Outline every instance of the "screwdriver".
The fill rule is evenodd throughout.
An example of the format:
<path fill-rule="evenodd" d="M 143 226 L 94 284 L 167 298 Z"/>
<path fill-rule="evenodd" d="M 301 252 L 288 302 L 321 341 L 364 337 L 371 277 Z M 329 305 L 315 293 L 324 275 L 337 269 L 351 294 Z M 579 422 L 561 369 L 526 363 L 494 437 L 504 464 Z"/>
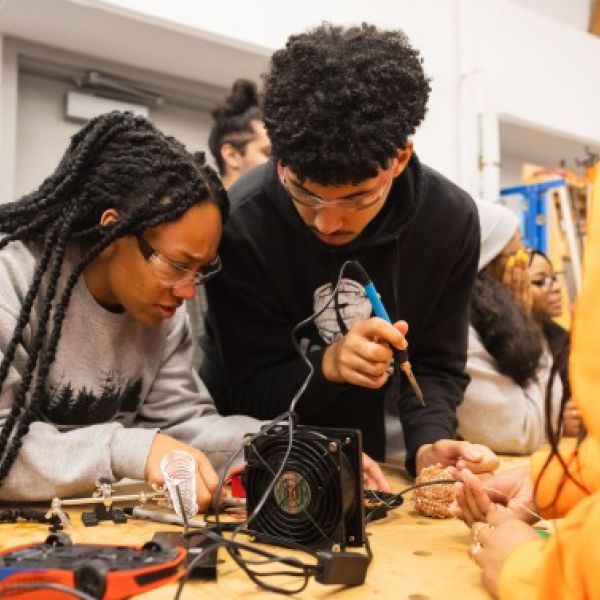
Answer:
<path fill-rule="evenodd" d="M 374 314 L 378 317 L 383 319 L 391 324 L 392 322 L 387 312 L 373 283 L 360 263 L 353 261 L 353 265 L 360 282 L 363 286 L 366 294 L 372 306 Z M 399 368 L 405 375 L 411 387 L 422 406 L 425 406 L 424 396 L 412 370 L 406 349 L 400 350 L 394 348 L 393 352 Z"/>

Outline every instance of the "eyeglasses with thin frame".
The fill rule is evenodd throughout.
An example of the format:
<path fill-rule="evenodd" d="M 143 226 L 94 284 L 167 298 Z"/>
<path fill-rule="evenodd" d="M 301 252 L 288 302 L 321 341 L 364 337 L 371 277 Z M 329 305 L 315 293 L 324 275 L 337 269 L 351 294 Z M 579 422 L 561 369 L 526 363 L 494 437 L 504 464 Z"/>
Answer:
<path fill-rule="evenodd" d="M 387 189 L 392 181 L 391 173 L 388 175 L 380 186 L 372 190 L 367 191 L 364 195 L 348 199 L 326 200 L 318 196 L 311 194 L 304 190 L 296 183 L 288 179 L 285 174 L 285 170 L 280 171 L 280 181 L 294 202 L 306 207 L 318 210 L 327 207 L 338 207 L 349 212 L 361 211 L 369 208 L 385 198 Z"/>
<path fill-rule="evenodd" d="M 531 280 L 531 284 L 539 288 L 548 288 L 558 281 L 558 276 L 564 272 L 555 272 L 554 274 L 541 277 L 539 279 Z"/>
<path fill-rule="evenodd" d="M 220 271 L 222 267 L 221 259 L 218 255 L 211 263 L 202 267 L 197 271 L 189 269 L 171 260 L 152 247 L 142 234 L 137 234 L 136 238 L 140 252 L 145 260 L 150 266 L 158 279 L 165 287 L 176 288 L 184 287 L 192 283 L 196 286 L 202 285 Z"/>

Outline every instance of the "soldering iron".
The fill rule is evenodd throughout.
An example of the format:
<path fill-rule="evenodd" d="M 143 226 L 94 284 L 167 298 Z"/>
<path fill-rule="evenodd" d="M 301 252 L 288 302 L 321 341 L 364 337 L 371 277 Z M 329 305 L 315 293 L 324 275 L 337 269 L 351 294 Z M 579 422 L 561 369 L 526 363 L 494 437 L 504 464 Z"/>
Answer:
<path fill-rule="evenodd" d="M 392 322 L 373 283 L 363 267 L 358 261 L 353 261 L 354 271 L 364 289 L 373 309 L 375 315 L 391 324 Z M 419 385 L 413 373 L 406 349 L 401 350 L 393 348 L 394 357 L 401 371 L 406 375 L 411 387 L 422 406 L 426 406 L 423 394 Z"/>

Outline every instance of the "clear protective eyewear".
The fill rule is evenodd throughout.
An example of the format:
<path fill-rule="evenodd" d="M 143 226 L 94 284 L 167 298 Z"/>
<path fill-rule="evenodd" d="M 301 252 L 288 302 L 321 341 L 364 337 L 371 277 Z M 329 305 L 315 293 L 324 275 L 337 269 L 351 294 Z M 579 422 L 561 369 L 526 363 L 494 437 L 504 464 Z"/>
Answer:
<path fill-rule="evenodd" d="M 562 272 L 555 272 L 554 274 L 541 277 L 539 279 L 531 280 L 531 284 L 539 288 L 548 288 L 558 281 L 558 276 L 562 274 Z"/>
<path fill-rule="evenodd" d="M 392 182 L 391 174 L 387 176 L 381 185 L 372 190 L 367 191 L 361 195 L 359 194 L 354 197 L 334 200 L 327 200 L 312 194 L 303 189 L 295 182 L 288 179 L 285 174 L 285 169 L 280 171 L 280 181 L 294 202 L 303 206 L 317 210 L 330 207 L 337 207 L 343 210 L 350 211 L 359 211 L 367 209 L 374 205 L 386 197 L 387 190 Z"/>
<path fill-rule="evenodd" d="M 150 266 L 158 279 L 165 287 L 176 288 L 184 287 L 192 283 L 196 286 L 202 285 L 221 270 L 222 266 L 220 257 L 217 255 L 215 259 L 208 264 L 202 267 L 197 271 L 186 268 L 169 259 L 152 247 L 142 235 L 138 234 L 136 238 L 140 251 L 144 259 Z"/>

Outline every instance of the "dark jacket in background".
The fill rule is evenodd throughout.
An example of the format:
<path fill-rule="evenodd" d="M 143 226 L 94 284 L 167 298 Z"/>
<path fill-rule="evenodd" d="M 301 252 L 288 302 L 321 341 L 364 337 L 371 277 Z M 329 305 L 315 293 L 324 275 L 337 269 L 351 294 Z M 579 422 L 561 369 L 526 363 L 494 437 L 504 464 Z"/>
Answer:
<path fill-rule="evenodd" d="M 266 420 L 284 412 L 307 375 L 307 366 L 298 356 L 290 340 L 292 328 L 313 313 L 327 299 L 345 260 L 358 260 L 370 275 L 393 321 L 404 318 L 409 324 L 409 356 L 428 405 L 422 408 L 404 378 L 392 377 L 383 389 L 375 390 L 327 381 L 321 372 L 322 355 L 333 336 L 346 333 L 353 319 L 370 317 L 370 305 L 351 275 L 346 275 L 343 289 L 324 316 L 298 333 L 300 343 L 316 370 L 296 409 L 304 424 L 362 428 L 365 452 L 380 461 L 385 455 L 384 394 L 397 394 L 407 450 L 407 468 L 414 470 L 414 453 L 423 444 L 455 437 L 456 421 L 455 409 L 469 380 L 464 371 L 467 341 L 467 307 L 477 268 L 480 239 L 477 211 L 470 196 L 439 174 L 421 163 L 414 155 L 405 171 L 395 180 L 383 209 L 356 240 L 342 247 L 323 244 L 304 223 L 279 180 L 273 161 L 251 171 L 230 190 L 232 212 L 224 231 L 220 252 L 225 269 L 207 285 L 209 305 L 207 333 L 201 341 L 206 356 L 200 372 L 222 414 L 244 413 Z"/>

